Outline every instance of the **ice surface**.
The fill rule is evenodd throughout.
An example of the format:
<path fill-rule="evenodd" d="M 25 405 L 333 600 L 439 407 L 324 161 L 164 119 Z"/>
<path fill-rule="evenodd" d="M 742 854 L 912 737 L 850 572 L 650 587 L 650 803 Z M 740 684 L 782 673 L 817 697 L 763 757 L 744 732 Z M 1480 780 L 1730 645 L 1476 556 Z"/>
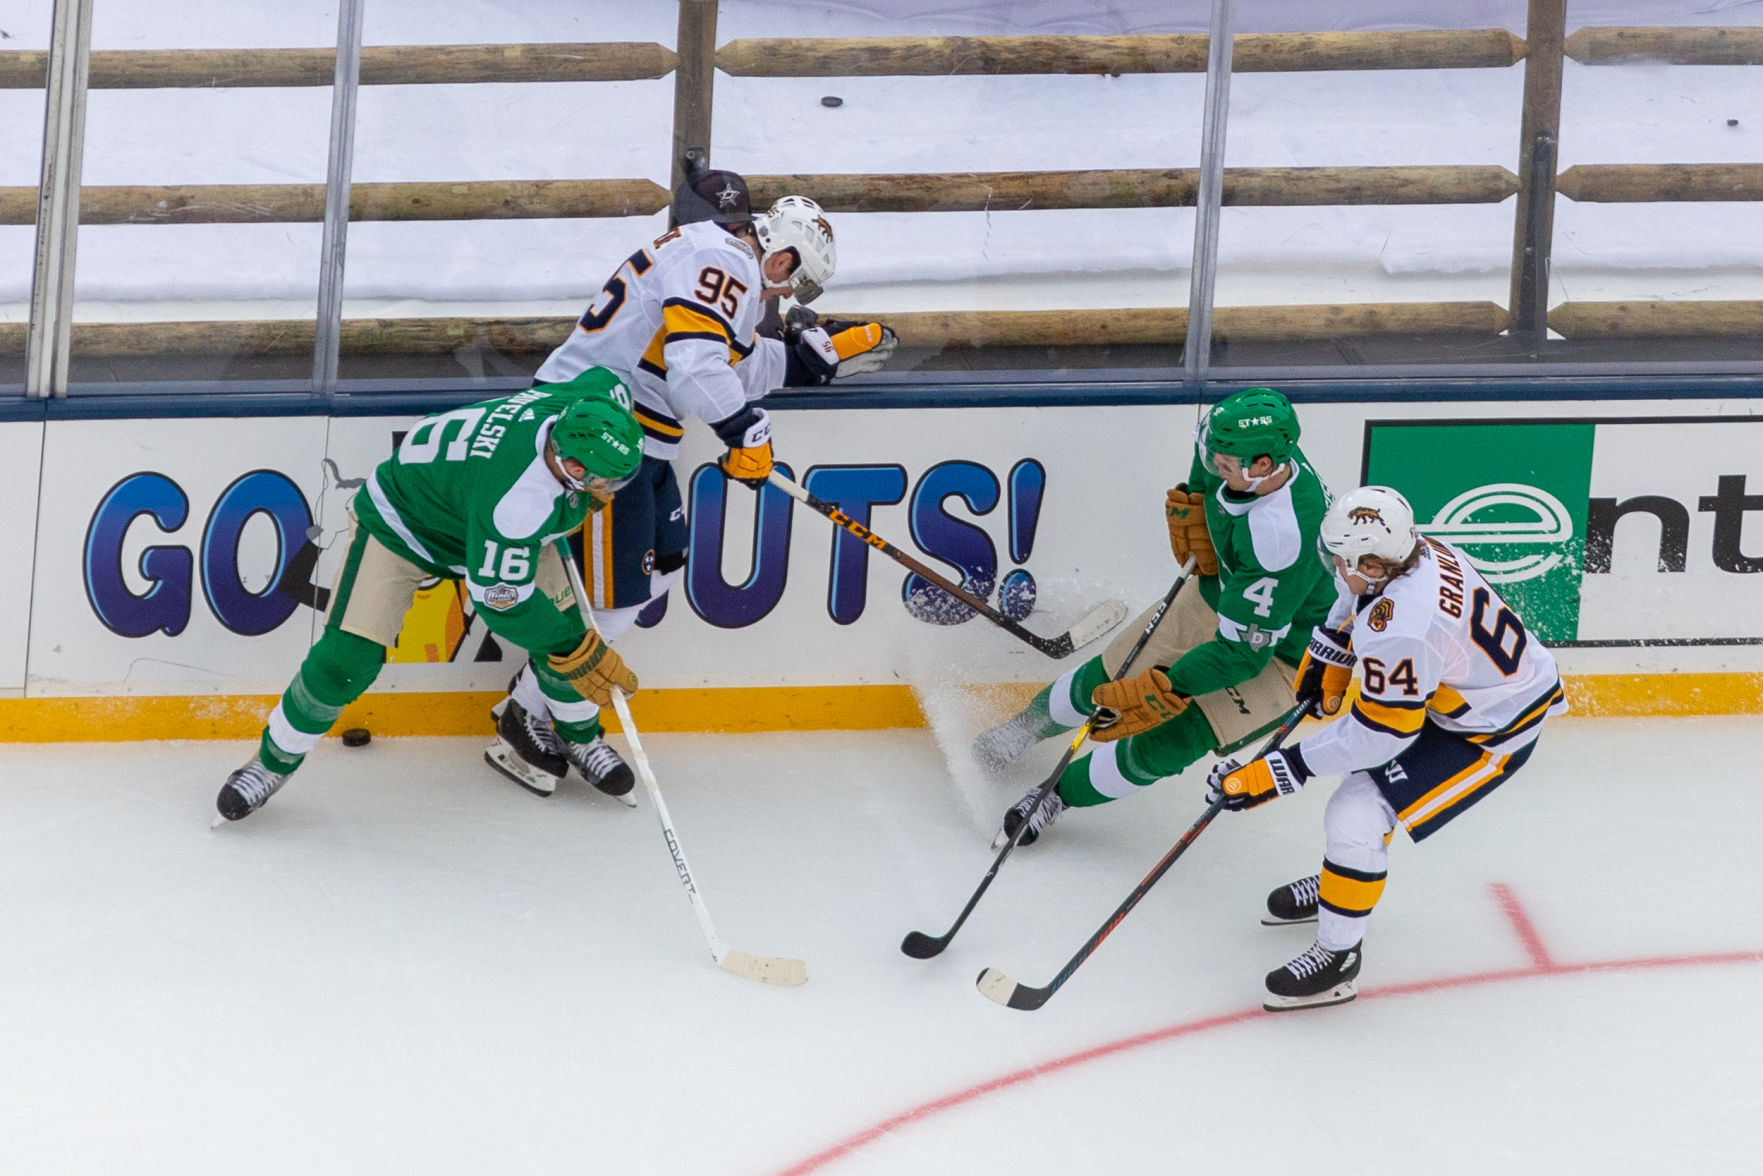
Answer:
<path fill-rule="evenodd" d="M 992 859 L 930 732 L 725 737 L 657 735 L 645 741 L 719 932 L 741 950 L 806 957 L 812 977 L 803 989 L 768 989 L 713 967 L 649 811 L 630 811 L 577 783 L 542 801 L 494 776 L 473 739 L 381 739 L 356 751 L 329 740 L 267 808 L 240 824 L 208 830 L 215 790 L 248 749 L 231 743 L 0 747 L 0 910 L 7 932 L 0 962 L 0 1134 L 11 1171 L 769 1174 L 786 1173 L 1354 1173 L 1755 1172 L 1763 1149 L 1762 915 L 1753 895 L 1763 800 L 1752 719 L 1615 721 L 1552 720 L 1529 767 L 1492 797 L 1419 849 L 1399 839 L 1356 1004 L 1276 1017 L 1258 1012 L 1259 977 L 1308 945 L 1309 929 L 1258 926 L 1264 891 L 1316 867 L 1326 783 L 1250 814 L 1222 816 L 1043 1011 L 996 1008 L 972 989 L 982 965 L 1044 984 L 1199 812 L 1200 770 L 1126 801 L 1073 815 L 1014 857 L 943 958 L 915 962 L 896 949 L 906 930 L 943 930 Z M 1537 934 L 1531 947 L 1498 900 L 1503 885 Z"/>

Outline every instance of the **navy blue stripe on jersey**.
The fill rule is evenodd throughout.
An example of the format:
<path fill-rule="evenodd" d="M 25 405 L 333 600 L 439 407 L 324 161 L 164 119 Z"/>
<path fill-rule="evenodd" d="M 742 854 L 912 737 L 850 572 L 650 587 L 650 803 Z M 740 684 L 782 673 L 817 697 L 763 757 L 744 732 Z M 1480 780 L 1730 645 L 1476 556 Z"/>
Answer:
<path fill-rule="evenodd" d="M 661 365 L 644 358 L 639 360 L 637 364 L 638 369 L 664 380 L 667 378 L 667 369 Z"/>
<path fill-rule="evenodd" d="M 662 307 L 680 307 L 705 316 L 721 324 L 724 328 L 729 340 L 735 339 L 736 330 L 723 315 L 713 308 L 696 300 L 679 297 L 666 299 Z"/>
<path fill-rule="evenodd" d="M 1404 730 L 1397 727 L 1387 725 L 1372 718 L 1356 705 L 1350 711 L 1351 717 L 1365 727 L 1377 733 L 1404 739 L 1409 739 L 1416 733 L 1412 730 Z"/>
<path fill-rule="evenodd" d="M 719 333 L 704 331 L 674 331 L 667 334 L 666 339 L 667 343 L 688 339 L 703 339 L 725 346 L 729 345 L 729 341 Z"/>
<path fill-rule="evenodd" d="M 1470 741 L 1479 744 L 1497 743 L 1528 731 L 1542 722 L 1552 707 L 1564 699 L 1564 691 L 1558 679 L 1555 684 L 1532 704 L 1525 707 L 1511 724 L 1499 731 L 1469 736 Z"/>

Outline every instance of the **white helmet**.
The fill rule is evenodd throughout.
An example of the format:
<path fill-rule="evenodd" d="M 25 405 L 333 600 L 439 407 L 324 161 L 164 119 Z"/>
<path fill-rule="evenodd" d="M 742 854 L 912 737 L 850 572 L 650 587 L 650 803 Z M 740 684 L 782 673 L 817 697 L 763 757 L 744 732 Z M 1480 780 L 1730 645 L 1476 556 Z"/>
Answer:
<path fill-rule="evenodd" d="M 836 251 L 832 229 L 816 201 L 797 195 L 789 195 L 780 199 L 764 214 L 754 219 L 753 228 L 762 251 L 761 266 L 773 255 L 784 250 L 794 250 L 798 264 L 789 279 L 797 301 L 806 304 L 820 295 L 836 270 Z"/>
<path fill-rule="evenodd" d="M 1372 485 L 1355 489 L 1333 502 L 1324 516 L 1320 528 L 1320 543 L 1331 554 L 1341 557 L 1349 569 L 1356 567 L 1359 557 L 1369 555 L 1399 564 L 1412 555 L 1419 538 L 1415 527 L 1412 507 L 1400 493 L 1389 487 Z"/>

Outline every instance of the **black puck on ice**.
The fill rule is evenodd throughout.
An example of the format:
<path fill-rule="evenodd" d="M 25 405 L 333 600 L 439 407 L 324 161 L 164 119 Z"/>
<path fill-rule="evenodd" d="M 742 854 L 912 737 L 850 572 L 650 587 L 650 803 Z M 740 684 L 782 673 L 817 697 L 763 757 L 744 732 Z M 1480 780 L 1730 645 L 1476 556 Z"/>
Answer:
<path fill-rule="evenodd" d="M 826 107 L 832 108 L 841 106 L 843 101 L 840 97 L 832 95 L 824 96 L 820 99 L 821 104 Z"/>
<path fill-rule="evenodd" d="M 344 745 L 350 747 L 361 747 L 370 743 L 372 737 L 370 731 L 365 728 L 351 728 L 343 732 L 341 738 Z"/>

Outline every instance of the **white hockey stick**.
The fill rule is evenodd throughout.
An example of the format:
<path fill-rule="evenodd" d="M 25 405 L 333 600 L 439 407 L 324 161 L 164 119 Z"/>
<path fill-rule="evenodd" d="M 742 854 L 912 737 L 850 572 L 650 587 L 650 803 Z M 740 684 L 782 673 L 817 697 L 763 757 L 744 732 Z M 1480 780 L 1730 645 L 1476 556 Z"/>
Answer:
<path fill-rule="evenodd" d="M 729 972 L 764 983 L 782 986 L 798 986 L 807 980 L 806 962 L 795 958 L 755 956 L 725 944 L 716 931 L 683 852 L 623 692 L 614 687 L 611 697 L 640 779 L 650 797 L 677 872 L 717 965 Z M 584 623 L 591 629 L 598 629 L 583 582 L 566 542 L 557 544 Z"/>

